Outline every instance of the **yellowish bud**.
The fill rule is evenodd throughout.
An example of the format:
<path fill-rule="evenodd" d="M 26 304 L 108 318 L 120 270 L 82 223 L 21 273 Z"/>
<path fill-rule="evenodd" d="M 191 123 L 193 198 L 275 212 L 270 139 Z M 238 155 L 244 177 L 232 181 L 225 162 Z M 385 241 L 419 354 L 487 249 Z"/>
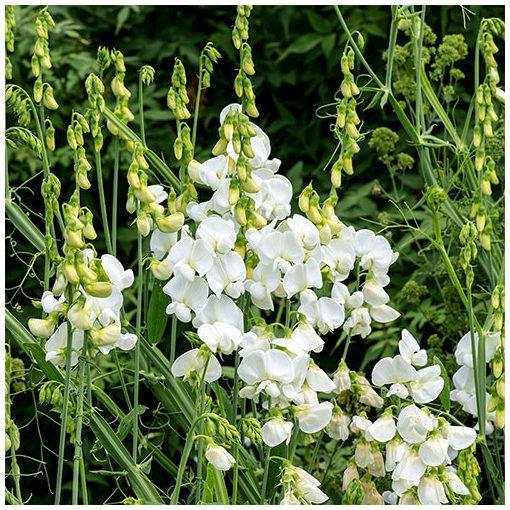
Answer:
<path fill-rule="evenodd" d="M 106 282 L 97 282 L 84 285 L 84 290 L 90 295 L 94 297 L 103 298 L 109 297 L 112 292 L 112 287 L 110 283 Z"/>

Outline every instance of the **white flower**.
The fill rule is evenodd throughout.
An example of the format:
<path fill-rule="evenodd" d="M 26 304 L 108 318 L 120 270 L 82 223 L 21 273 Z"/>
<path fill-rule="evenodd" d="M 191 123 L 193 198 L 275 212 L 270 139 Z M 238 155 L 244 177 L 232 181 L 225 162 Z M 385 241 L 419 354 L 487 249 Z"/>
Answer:
<path fill-rule="evenodd" d="M 401 479 L 414 481 L 415 480 L 419 480 L 425 472 L 427 467 L 418 454 L 412 450 L 407 450 L 403 455 L 401 461 L 397 465 L 392 474 L 392 480 L 397 480 Z"/>
<path fill-rule="evenodd" d="M 381 323 L 385 323 L 392 322 L 400 316 L 400 313 L 395 310 L 389 306 L 385 304 L 381 305 L 375 306 L 370 306 L 369 310 L 371 317 L 376 321 Z"/>
<path fill-rule="evenodd" d="M 165 233 L 156 228 L 152 233 L 150 241 L 150 247 L 152 256 L 161 261 L 169 252 L 178 239 L 178 232 L 170 233 Z"/>
<path fill-rule="evenodd" d="M 169 264 L 175 274 L 181 276 L 189 281 L 193 280 L 195 274 L 202 276 L 208 272 L 211 268 L 213 263 L 213 258 L 205 241 L 201 239 L 194 240 L 190 237 L 184 237 L 171 248 L 168 258 Z"/>
<path fill-rule="evenodd" d="M 456 426 L 448 425 L 446 431 L 447 429 L 447 439 L 450 447 L 456 450 L 462 450 L 471 446 L 476 439 L 476 431 L 471 428 L 463 426 Z"/>
<path fill-rule="evenodd" d="M 231 325 L 223 322 L 215 322 L 212 324 L 204 324 L 199 327 L 197 333 L 200 338 L 210 349 L 214 353 L 218 352 L 229 355 L 238 347 L 241 342 L 243 335 L 238 329 Z"/>
<path fill-rule="evenodd" d="M 414 380 L 417 376 L 417 371 L 409 364 L 404 360 L 402 356 L 398 355 L 393 358 L 384 358 L 378 361 L 372 372 L 372 381 L 375 386 L 384 386 L 389 384 L 402 383 L 406 383 Z"/>
<path fill-rule="evenodd" d="M 385 467 L 386 471 L 390 472 L 394 470 L 397 464 L 401 461 L 404 454 L 409 450 L 409 446 L 404 442 L 398 439 L 394 439 L 386 444 L 386 452 Z"/>
<path fill-rule="evenodd" d="M 338 408 L 334 409 L 328 428 L 328 435 L 332 438 L 338 441 L 344 441 L 348 439 L 349 435 L 349 425 L 352 419 Z"/>
<path fill-rule="evenodd" d="M 465 365 L 473 369 L 473 364 L 471 344 L 471 333 L 469 332 L 462 337 L 457 346 L 455 352 L 456 363 L 460 365 Z M 485 338 L 485 358 L 487 363 L 491 361 L 501 343 L 501 337 L 500 333 L 494 333 L 492 334 L 487 334 Z M 476 331 L 474 335 L 475 344 L 478 350 L 479 337 Z"/>
<path fill-rule="evenodd" d="M 325 334 L 336 329 L 342 325 L 345 317 L 344 308 L 332 299 L 327 297 L 322 297 L 303 304 L 299 307 L 298 312 L 304 314 L 310 325 L 318 329 L 320 333 Z"/>
<path fill-rule="evenodd" d="M 351 380 L 349 370 L 345 363 L 341 363 L 337 369 L 334 374 L 333 382 L 335 383 L 336 387 L 336 392 L 340 393 L 344 391 L 350 390 L 351 386 Z"/>
<path fill-rule="evenodd" d="M 362 290 L 363 294 L 364 301 L 368 304 L 374 306 L 384 305 L 389 301 L 389 297 L 383 287 L 373 280 L 367 280 L 363 286 Z"/>
<path fill-rule="evenodd" d="M 374 459 L 372 448 L 371 444 L 364 441 L 359 441 L 356 446 L 354 458 L 357 466 L 362 468 L 366 468 L 373 463 Z"/>
<path fill-rule="evenodd" d="M 444 386 L 444 381 L 441 375 L 441 370 L 439 365 L 434 365 L 420 369 L 417 373 L 417 377 L 410 383 L 410 388 L 413 399 L 418 403 L 426 403 L 431 402 L 437 398 L 441 392 Z"/>
<path fill-rule="evenodd" d="M 311 404 L 303 404 L 299 406 L 296 414 L 300 429 L 306 433 L 314 433 L 326 427 L 331 420 L 333 405 L 331 402 L 323 402 L 317 405 Z"/>
<path fill-rule="evenodd" d="M 354 242 L 354 246 L 357 256 L 360 257 L 360 266 L 366 269 L 372 269 L 386 271 L 389 267 L 397 258 L 398 254 L 392 252 L 390 245 L 386 238 L 376 235 L 371 230 L 363 229 L 356 232 Z"/>
<path fill-rule="evenodd" d="M 191 312 L 199 313 L 204 308 L 209 290 L 206 281 L 196 275 L 191 281 L 181 276 L 176 276 L 163 287 L 163 292 L 172 298 L 172 302 L 166 307 L 166 313 L 171 314 L 175 313 L 178 319 L 182 322 L 191 322 Z"/>
<path fill-rule="evenodd" d="M 296 234 L 302 245 L 307 250 L 313 250 L 320 242 L 319 233 L 317 227 L 309 220 L 306 217 L 296 214 L 286 220 L 287 227 Z"/>
<path fill-rule="evenodd" d="M 271 447 L 274 447 L 284 442 L 289 444 L 292 433 L 293 423 L 285 421 L 281 416 L 273 418 L 268 421 L 261 427 L 262 437 L 265 444 Z"/>
<path fill-rule="evenodd" d="M 211 251 L 223 254 L 228 252 L 234 248 L 236 238 L 236 234 L 233 221 L 231 220 L 225 220 L 217 216 L 209 216 L 199 224 L 196 233 L 196 238 L 204 240 Z"/>
<path fill-rule="evenodd" d="M 257 244 L 256 250 L 262 263 L 266 265 L 270 265 L 284 273 L 288 271 L 292 265 L 303 262 L 305 254 L 302 246 L 296 234 L 291 231 L 281 232 L 277 231 L 273 231 L 264 236 Z"/>
<path fill-rule="evenodd" d="M 93 301 L 89 298 L 84 298 L 76 301 L 70 308 L 67 314 L 67 318 L 71 323 L 74 328 L 86 331 L 93 327 L 96 316 L 94 313 Z"/>
<path fill-rule="evenodd" d="M 367 431 L 373 439 L 379 442 L 384 443 L 389 441 L 395 437 L 396 431 L 396 426 L 395 422 L 391 413 L 385 413 L 368 427 Z"/>
<path fill-rule="evenodd" d="M 210 295 L 205 304 L 193 321 L 193 327 L 198 328 L 203 324 L 212 324 L 216 322 L 221 322 L 232 325 L 238 330 L 242 332 L 244 331 L 244 318 L 241 309 L 228 297 L 222 294 L 220 298 L 213 295 Z"/>
<path fill-rule="evenodd" d="M 251 173 L 253 177 L 260 186 L 260 191 L 254 197 L 257 211 L 265 218 L 269 220 L 276 218 L 283 220 L 289 215 L 291 210 L 290 203 L 292 196 L 292 185 L 288 179 L 281 175 L 275 175 L 268 169 L 262 168 Z"/>
<path fill-rule="evenodd" d="M 61 295 L 58 300 L 54 297 L 53 292 L 49 291 L 45 291 L 41 298 L 41 302 L 42 308 L 45 313 L 50 314 L 56 312 L 60 312 L 64 311 L 65 307 L 64 302 L 65 304 L 65 294 Z"/>
<path fill-rule="evenodd" d="M 423 411 L 413 404 L 412 404 L 405 407 L 400 413 L 397 422 L 397 431 L 404 440 L 409 443 L 414 444 L 422 442 L 430 431 L 434 428 L 434 420 Z"/>
<path fill-rule="evenodd" d="M 244 291 L 243 281 L 246 277 L 246 269 L 242 258 L 236 251 L 231 251 L 222 255 L 218 255 L 215 259 L 211 268 L 207 273 L 206 277 L 211 291 L 215 293 L 218 298 L 223 291 L 232 298 L 237 299 Z"/>
<path fill-rule="evenodd" d="M 228 471 L 236 462 L 235 458 L 224 448 L 220 446 L 213 443 L 209 443 L 206 449 L 205 456 L 215 469 L 222 471 Z"/>
<path fill-rule="evenodd" d="M 470 493 L 469 489 L 466 486 L 452 469 L 453 468 L 448 468 L 444 471 L 444 475 L 447 483 L 450 488 L 455 494 L 462 495 L 469 495 Z"/>
<path fill-rule="evenodd" d="M 318 288 L 322 287 L 322 277 L 319 264 L 313 257 L 304 263 L 294 265 L 288 269 L 283 278 L 283 287 L 289 299 L 299 292 L 312 287 Z"/>
<path fill-rule="evenodd" d="M 448 446 L 448 441 L 440 436 L 436 435 L 429 438 L 420 445 L 419 452 L 420 457 L 425 464 L 429 466 L 438 466 L 444 463 L 447 458 Z"/>
<path fill-rule="evenodd" d="M 47 341 L 45 345 L 46 355 L 45 359 L 55 365 L 61 365 L 65 363 L 66 359 L 66 355 L 68 335 L 68 322 L 63 322 L 55 331 L 51 337 Z M 74 330 L 72 333 L 71 367 L 78 363 L 79 353 L 83 346 L 84 338 L 84 332 L 80 330 Z"/>
<path fill-rule="evenodd" d="M 246 280 L 244 284 L 245 288 L 250 294 L 253 304 L 263 310 L 273 310 L 274 307 L 271 293 L 277 289 L 280 283 L 280 272 L 271 265 L 266 265 L 259 263 L 255 268 L 253 272 L 253 279 Z"/>
<path fill-rule="evenodd" d="M 131 286 L 134 281 L 134 275 L 132 269 L 124 270 L 124 268 L 118 259 L 112 255 L 106 254 L 101 256 L 101 264 L 106 274 L 114 286 L 121 291 Z"/>
<path fill-rule="evenodd" d="M 311 360 L 306 376 L 306 380 L 308 384 L 314 391 L 319 392 L 331 393 L 336 387 L 335 383 L 328 377 L 328 375 Z"/>
<path fill-rule="evenodd" d="M 322 351 L 324 345 L 324 341 L 315 331 L 312 326 L 305 322 L 299 322 L 293 331 L 291 337 L 292 342 L 294 342 L 298 348 L 304 352 L 308 352 L 312 351 L 317 353 Z"/>
<path fill-rule="evenodd" d="M 286 491 L 282 500 L 279 505 L 301 505 L 300 501 L 291 490 L 290 491 Z"/>
<path fill-rule="evenodd" d="M 201 349 L 196 349 L 196 348 L 184 353 L 175 360 L 171 368 L 172 374 L 176 377 L 183 377 L 185 381 L 193 377 L 200 379 L 202 379 L 205 369 L 205 381 L 210 383 L 215 381 L 221 377 L 221 366 L 218 360 L 211 354 L 205 352 Z"/>
<path fill-rule="evenodd" d="M 448 503 L 448 500 L 442 483 L 434 476 L 428 476 L 421 478 L 418 487 L 418 496 L 419 500 L 422 505 L 438 505 Z"/>
<path fill-rule="evenodd" d="M 286 471 L 291 475 L 297 475 L 298 479 L 296 483 L 296 490 L 300 492 L 304 499 L 305 499 L 312 504 L 321 504 L 328 500 L 328 496 L 319 489 L 320 482 L 311 475 L 302 469 L 298 467 L 291 466 L 286 468 Z"/>
<path fill-rule="evenodd" d="M 224 155 L 220 155 L 207 160 L 196 167 L 198 171 L 192 172 L 192 178 L 197 182 L 204 184 L 213 190 L 217 190 L 220 185 L 227 176 L 229 158 Z"/>
<path fill-rule="evenodd" d="M 368 381 L 365 377 L 357 375 L 356 380 L 357 387 L 356 388 L 359 392 L 359 399 L 361 403 L 377 408 L 382 407 L 384 401 L 375 391 L 370 385 Z"/>
<path fill-rule="evenodd" d="M 291 383 L 294 378 L 294 367 L 291 358 L 281 350 L 271 349 L 267 351 L 255 351 L 244 357 L 239 365 L 238 372 L 240 378 L 249 386 L 242 389 L 240 394 L 251 397 L 258 395 L 261 391 L 265 391 L 271 398 L 277 398 L 281 392 L 279 386 L 282 383 Z"/>
<path fill-rule="evenodd" d="M 151 192 L 156 196 L 156 198 L 153 203 L 159 204 L 166 200 L 168 198 L 168 194 L 161 185 L 156 184 L 154 185 L 149 185 L 148 187 Z"/>
<path fill-rule="evenodd" d="M 350 332 L 351 336 L 359 335 L 363 338 L 365 338 L 370 334 L 371 330 L 371 317 L 368 309 L 364 307 L 359 307 L 353 309 L 347 319 L 343 325 L 343 331 Z"/>
<path fill-rule="evenodd" d="M 421 349 L 418 343 L 408 330 L 404 329 L 401 334 L 401 339 L 399 342 L 399 350 L 400 354 L 405 361 L 410 364 L 416 366 L 421 367 L 427 364 L 427 353 L 425 349 Z"/>
<path fill-rule="evenodd" d="M 334 239 L 322 247 L 323 261 L 332 271 L 333 277 L 336 281 L 342 281 L 346 279 L 351 271 L 354 267 L 355 255 L 354 246 L 349 240 L 339 239 Z"/>

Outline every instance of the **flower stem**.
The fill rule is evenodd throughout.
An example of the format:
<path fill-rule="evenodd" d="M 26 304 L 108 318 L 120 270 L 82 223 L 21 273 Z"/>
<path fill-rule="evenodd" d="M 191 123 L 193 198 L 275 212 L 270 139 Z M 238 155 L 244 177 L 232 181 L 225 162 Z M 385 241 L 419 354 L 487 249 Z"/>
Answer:
<path fill-rule="evenodd" d="M 143 252 L 142 249 L 142 238 L 141 233 L 137 230 L 137 253 L 138 267 L 137 271 L 138 279 L 137 307 L 136 312 L 136 331 L 137 341 L 135 347 L 135 363 L 134 384 L 133 407 L 134 411 L 133 416 L 133 446 L 132 453 L 135 463 L 137 462 L 138 438 L 138 413 L 139 391 L 140 352 L 141 321 L 142 315 L 143 282 L 142 263 Z"/>
<path fill-rule="evenodd" d="M 87 361 L 87 342 L 88 336 L 86 332 L 84 335 L 84 342 L 80 359 L 78 379 L 76 415 L 75 444 L 73 463 L 72 501 L 72 505 L 78 505 L 79 489 L 79 482 L 81 467 L 81 462 L 83 461 L 82 444 L 83 409 L 84 385 L 85 368 Z M 82 483 L 85 488 L 85 492 L 82 494 L 86 494 L 86 482 L 82 477 Z"/>
<path fill-rule="evenodd" d="M 96 169 L 98 183 L 98 187 L 102 220 L 105 238 L 105 242 L 108 253 L 112 254 L 113 253 L 109 227 L 108 220 L 104 190 L 104 185 L 103 180 L 102 169 L 101 156 L 99 151 L 96 151 L 95 155 Z"/>
<path fill-rule="evenodd" d="M 143 102 L 143 90 L 142 73 L 139 73 L 139 107 L 140 127 L 140 131 L 143 148 L 144 147 L 146 146 L 145 131 L 144 123 Z"/>
<path fill-rule="evenodd" d="M 269 473 L 270 456 L 271 452 L 271 447 L 266 445 L 265 448 L 264 472 L 263 478 L 263 482 L 261 491 L 261 495 L 260 504 L 262 505 L 265 503 L 267 486 Z"/>
<path fill-rule="evenodd" d="M 200 501 L 202 485 L 203 481 L 202 478 L 203 456 L 203 442 L 200 442 L 198 446 L 197 473 L 197 475 L 196 504 Z M 205 376 L 209 362 L 210 356 L 205 365 L 200 384 L 199 391 L 199 407 L 198 416 L 202 416 L 205 411 L 205 405 L 206 385 Z M 198 431 L 199 435 L 203 433 L 203 427 L 201 422 Z"/>
<path fill-rule="evenodd" d="M 112 253 L 115 257 L 117 253 L 117 219 L 118 197 L 119 168 L 120 151 L 119 150 L 119 142 L 118 138 L 115 138 L 114 143 L 114 157 L 113 180 L 112 207 L 112 224 L 111 233 Z"/>
<path fill-rule="evenodd" d="M 177 325 L 177 319 L 174 313 L 171 318 L 171 326 L 170 349 L 170 366 L 172 366 L 175 360 L 176 347 Z"/>
<path fill-rule="evenodd" d="M 198 82 L 196 97 L 194 115 L 193 121 L 192 136 L 192 140 L 193 150 L 195 153 L 195 147 L 198 122 L 200 107 L 202 85 L 203 63 L 203 59 L 201 54 L 199 67 L 199 71 Z"/>
<path fill-rule="evenodd" d="M 72 327 L 70 322 L 68 320 L 67 327 L 67 340 L 66 353 L 65 378 L 61 427 L 59 441 L 59 450 L 57 468 L 57 476 L 55 494 L 55 505 L 59 505 L 61 499 L 62 481 L 65 445 L 65 439 L 68 417 L 68 410 L 70 393 L 71 377 L 71 365 L 72 343 Z M 67 294 L 67 299 L 68 303 L 72 303 L 73 290 L 70 288 Z"/>
<path fill-rule="evenodd" d="M 316 444 L 310 460 L 308 468 L 308 472 L 311 474 L 313 470 L 322 441 L 324 436 L 324 428 L 320 433 L 320 434 L 316 442 Z"/>

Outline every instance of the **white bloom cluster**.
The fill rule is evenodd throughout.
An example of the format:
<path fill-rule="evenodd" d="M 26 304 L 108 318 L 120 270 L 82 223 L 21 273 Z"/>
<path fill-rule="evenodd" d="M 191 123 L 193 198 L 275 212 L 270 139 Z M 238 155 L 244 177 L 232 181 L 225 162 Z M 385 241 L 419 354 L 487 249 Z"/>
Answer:
<path fill-rule="evenodd" d="M 270 138 L 257 126 L 250 122 L 243 127 L 250 138 L 250 147 L 246 152 L 232 134 L 224 152 L 202 163 L 193 160 L 187 169 L 191 178 L 199 187 L 211 189 L 212 195 L 207 201 L 190 203 L 186 211 L 197 227 L 193 232 L 185 225 L 178 234 L 166 234 L 157 229 L 152 233 L 151 246 L 156 278 L 169 279 L 162 290 L 172 298 L 166 313 L 173 314 L 182 322 L 192 322 L 203 345 L 181 355 L 172 366 L 172 374 L 187 379 L 200 379 L 205 371 L 206 381 L 213 381 L 221 376 L 221 366 L 215 355 L 228 355 L 237 350 L 242 358 L 237 373 L 245 384 L 240 393 L 242 397 L 263 401 L 264 408 L 270 409 L 271 417 L 263 427 L 263 437 L 266 444 L 273 446 L 289 440 L 293 424 L 283 419 L 284 412 L 294 415 L 302 432 L 313 433 L 325 428 L 332 416 L 333 403 L 319 401 L 318 393 L 332 393 L 337 386 L 313 361 L 310 353 L 321 351 L 324 342 L 319 335 L 341 328 L 351 336 L 360 335 L 363 339 L 370 333 L 372 321 L 386 324 L 400 315 L 388 305 L 389 297 L 384 288 L 389 283 L 388 270 L 397 257 L 386 238 L 367 230 L 359 230 L 343 225 L 333 212 L 323 223 L 298 214 L 290 215 L 290 203 L 293 193 L 291 181 L 277 173 L 281 161 L 270 158 Z M 260 310 L 274 310 L 274 299 L 294 300 L 298 320 L 292 329 L 258 324 L 246 332 L 242 311 L 234 301 L 245 293 Z M 227 135 L 241 107 L 235 104 L 225 107 L 220 116 L 221 129 Z M 358 289 L 351 294 L 345 282 L 352 274 L 359 282 Z"/>
<path fill-rule="evenodd" d="M 437 365 L 416 370 L 413 365 L 424 366 L 427 362 L 427 354 L 408 331 L 404 329 L 399 346 L 400 354 L 392 358 L 385 358 L 377 363 L 373 369 L 372 380 L 375 386 L 391 385 L 385 397 L 394 396 L 399 405 L 387 405 L 382 415 L 372 422 L 364 412 L 351 418 L 340 411 L 335 413 L 336 421 L 330 423 L 330 435 L 345 440 L 351 433 L 356 436 L 354 457 L 344 472 L 343 490 L 347 491 L 352 480 L 360 480 L 364 489 L 363 504 L 436 504 L 455 503 L 458 497 L 471 494 L 457 474 L 453 462 L 459 451 L 469 447 L 474 443 L 477 434 L 473 428 L 452 425 L 442 416 L 436 416 L 430 409 L 416 405 L 431 402 L 439 396 L 444 384 Z M 390 474 L 392 489 L 379 494 L 371 478 L 382 478 Z M 360 469 L 366 471 L 366 475 L 360 476 Z M 415 403 L 409 403 L 407 399 L 413 399 Z M 406 404 L 399 399 L 406 399 Z"/>
<path fill-rule="evenodd" d="M 450 392 L 451 400 L 459 403 L 464 411 L 476 417 L 477 413 L 473 360 L 472 352 L 471 333 L 467 332 L 461 339 L 457 345 L 455 352 L 455 358 L 457 363 L 460 367 L 453 376 L 454 389 Z M 497 333 L 487 334 L 485 338 L 485 359 L 488 364 L 494 357 L 497 350 L 501 343 L 501 335 L 498 331 Z M 486 432 L 489 434 L 493 432 L 493 424 L 496 419 L 496 412 L 487 412 Z M 477 332 L 473 332 L 474 341 L 478 351 L 479 336 Z M 487 404 L 491 394 L 486 393 Z"/>
<path fill-rule="evenodd" d="M 122 333 L 120 313 L 123 305 L 123 290 L 133 285 L 134 277 L 132 270 L 126 270 L 115 256 L 105 254 L 99 260 L 92 249 L 86 248 L 79 251 L 75 257 L 77 264 L 65 266 L 63 271 L 74 272 L 83 279 L 97 280 L 97 274 L 101 275 L 101 281 L 83 286 L 78 284 L 71 303 L 67 303 L 65 294 L 66 282 L 64 275 L 58 276 L 52 291 L 44 291 L 41 300 L 42 309 L 48 316 L 44 319 L 29 319 L 29 328 L 35 336 L 48 339 L 45 345 L 46 360 L 56 365 L 65 364 L 69 322 L 72 330 L 72 342 L 71 365 L 76 365 L 83 345 L 85 332 L 89 335 L 89 351 L 92 356 L 98 353 L 108 354 L 112 349 L 117 348 L 126 351 L 133 348 L 137 340 L 136 334 Z M 58 325 L 61 317 L 65 320 Z"/>
<path fill-rule="evenodd" d="M 328 496 L 324 492 L 319 489 L 320 483 L 317 479 L 304 470 L 298 467 L 288 465 L 283 468 L 282 472 L 281 483 L 283 488 L 284 496 L 280 504 L 285 505 L 316 504 L 321 504 L 328 500 Z"/>

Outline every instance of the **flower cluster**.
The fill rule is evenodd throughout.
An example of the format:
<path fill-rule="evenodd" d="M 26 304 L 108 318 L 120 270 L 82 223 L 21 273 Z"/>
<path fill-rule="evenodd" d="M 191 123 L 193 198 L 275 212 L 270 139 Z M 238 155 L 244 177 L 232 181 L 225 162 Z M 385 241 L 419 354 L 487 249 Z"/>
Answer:
<path fill-rule="evenodd" d="M 108 354 L 112 349 L 131 350 L 137 341 L 136 335 L 129 333 L 122 333 L 121 312 L 123 301 L 122 291 L 133 284 L 134 278 L 132 270 L 125 270 L 116 257 L 106 254 L 99 259 L 91 248 L 85 248 L 75 253 L 76 265 L 64 267 L 64 271 L 57 279 L 52 291 L 45 291 L 41 298 L 41 306 L 47 317 L 43 319 L 29 319 L 29 328 L 36 337 L 48 339 L 45 345 L 46 353 L 46 360 L 56 365 L 65 364 L 69 330 L 72 335 L 71 367 L 76 365 L 84 342 L 84 334 L 88 333 L 89 343 L 89 352 L 92 356 L 98 353 Z M 78 283 L 70 297 L 65 295 L 66 282 L 69 274 L 76 272 Z M 84 285 L 82 281 L 96 276 L 93 284 Z M 61 318 L 65 319 L 59 324 Z"/>
<path fill-rule="evenodd" d="M 358 488 L 362 496 L 360 504 L 430 504 L 457 503 L 462 497 L 470 496 L 471 492 L 461 480 L 453 463 L 459 453 L 472 445 L 476 438 L 476 431 L 469 427 L 453 425 L 442 415 L 436 415 L 431 409 L 419 405 L 436 400 L 443 388 L 444 383 L 439 365 L 426 366 L 428 355 L 408 331 L 404 330 L 399 345 L 399 354 L 392 358 L 384 358 L 375 365 L 372 374 L 373 385 L 390 387 L 385 394 L 386 402 L 385 411 L 372 422 L 364 411 L 350 418 L 339 411 L 336 423 L 330 422 L 330 436 L 344 440 L 353 434 L 355 448 L 353 456 L 343 474 L 343 491 L 350 497 Z M 380 494 L 375 483 L 376 478 L 390 478 L 391 489 Z M 342 387 L 348 389 L 346 371 L 338 370 L 338 380 L 344 380 Z M 418 370 L 414 367 L 425 367 Z"/>
<path fill-rule="evenodd" d="M 318 393 L 332 393 L 336 386 L 326 373 L 314 363 L 310 353 L 321 351 L 325 341 L 319 336 L 341 328 L 349 337 L 358 335 L 364 338 L 370 333 L 372 322 L 387 323 L 400 315 L 388 305 L 389 297 L 384 288 L 389 283 L 388 270 L 397 257 L 386 239 L 368 230 L 359 230 L 346 226 L 330 211 L 327 216 L 309 199 L 306 217 L 299 214 L 290 216 L 291 184 L 287 178 L 277 173 L 280 165 L 279 159 L 269 159 L 271 147 L 268 136 L 243 114 L 241 105 L 234 104 L 226 107 L 220 114 L 220 140 L 213 151 L 216 156 L 202 163 L 192 160 L 188 166 L 189 177 L 200 187 L 209 189 L 213 192 L 208 200 L 188 203 L 187 213 L 197 226 L 193 232 L 187 224 L 177 233 L 165 233 L 156 227 L 151 238 L 152 264 L 156 277 L 169 280 L 162 290 L 172 298 L 166 310 L 185 323 L 192 322 L 201 345 L 181 355 L 172 366 L 173 374 L 191 381 L 214 381 L 221 376 L 221 365 L 215 355 L 223 356 L 238 351 L 241 358 L 237 374 L 245 384 L 239 393 L 243 397 L 261 401 L 270 414 L 261 431 L 265 442 L 272 447 L 289 440 L 293 424 L 288 418 L 295 418 L 302 432 L 313 433 L 327 427 L 332 415 L 333 403 L 319 401 Z M 267 324 L 261 316 L 250 330 L 246 326 L 242 310 L 235 301 L 241 298 L 247 303 L 248 298 L 260 311 L 274 311 L 276 302 L 287 302 L 286 324 Z M 347 279 L 356 280 L 354 293 L 349 290 Z M 292 326 L 291 314 L 298 318 Z"/>

